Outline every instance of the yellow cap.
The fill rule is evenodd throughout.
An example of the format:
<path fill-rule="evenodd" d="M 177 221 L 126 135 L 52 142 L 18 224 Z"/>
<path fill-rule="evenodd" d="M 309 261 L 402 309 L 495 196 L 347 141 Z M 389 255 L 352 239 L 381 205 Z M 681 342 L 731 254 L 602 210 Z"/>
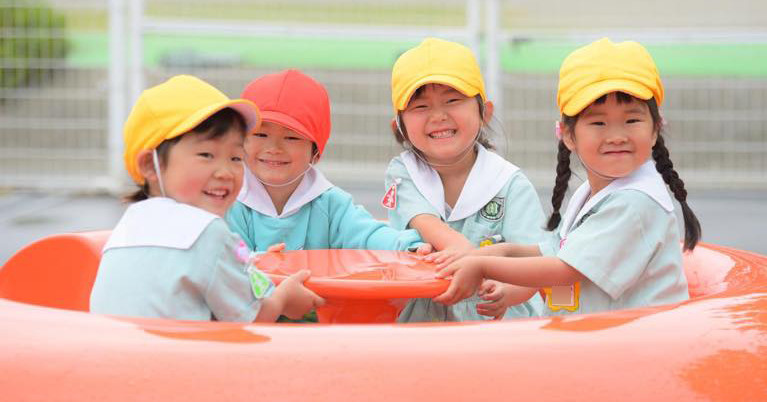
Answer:
<path fill-rule="evenodd" d="M 392 102 L 396 111 L 401 111 L 405 109 L 413 93 L 424 84 L 433 83 L 445 84 L 459 91 L 469 97 L 481 95 L 482 100 L 486 102 L 486 97 L 484 84 L 479 66 L 471 50 L 467 47 L 457 43 L 434 38 L 427 38 L 420 44 L 402 54 L 394 64 L 392 72 Z"/>
<path fill-rule="evenodd" d="M 568 116 L 575 116 L 603 95 L 613 92 L 623 92 L 643 100 L 654 98 L 659 106 L 663 100 L 664 90 L 655 64 L 649 52 L 639 43 L 630 41 L 615 44 L 607 38 L 603 38 L 574 51 L 563 61 L 560 71 L 557 101 L 561 113 Z"/>
<path fill-rule="evenodd" d="M 245 120 L 247 133 L 256 130 L 261 123 L 258 108 L 253 102 L 243 99 L 230 99 L 216 88 L 198 78 L 187 75 L 178 75 L 163 83 L 143 91 L 133 107 L 124 126 L 124 160 L 127 171 L 136 183 L 143 184 L 144 180 L 138 168 L 137 156 L 140 151 L 154 149 L 164 141 L 178 136 L 190 131 L 212 115 L 225 108 L 231 108 L 241 114 Z"/>

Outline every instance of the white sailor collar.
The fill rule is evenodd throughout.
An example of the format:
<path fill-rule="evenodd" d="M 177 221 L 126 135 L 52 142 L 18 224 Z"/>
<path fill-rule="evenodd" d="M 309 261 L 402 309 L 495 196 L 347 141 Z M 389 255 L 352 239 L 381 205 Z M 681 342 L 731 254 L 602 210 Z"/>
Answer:
<path fill-rule="evenodd" d="M 304 175 L 299 184 L 289 198 L 281 214 L 278 214 L 274 205 L 265 187 L 249 169 L 245 169 L 243 185 L 237 199 L 250 208 L 262 214 L 276 218 L 283 218 L 291 215 L 295 213 L 302 207 L 316 198 L 329 189 L 334 186 L 320 171 L 312 166 Z"/>
<path fill-rule="evenodd" d="M 420 163 L 413 151 L 406 151 L 401 154 L 401 158 L 414 184 L 418 190 L 440 214 L 441 218 L 447 222 L 458 221 L 474 214 L 492 200 L 519 168 L 493 152 L 488 151 L 481 144 L 477 144 L 478 152 L 476 160 L 462 189 L 454 208 L 447 217 L 444 198 L 444 190 L 441 179 L 436 171 L 426 163 Z"/>
<path fill-rule="evenodd" d="M 674 205 L 661 176 L 656 170 L 654 160 L 649 159 L 628 176 L 616 179 L 588 200 L 587 199 L 591 191 L 588 181 L 584 182 L 574 193 L 570 199 L 568 206 L 563 218 L 559 233 L 562 239 L 566 238 L 572 227 L 577 222 L 597 204 L 608 195 L 618 190 L 629 189 L 641 191 L 650 197 L 668 212 L 674 211 Z"/>
<path fill-rule="evenodd" d="M 128 208 L 112 232 L 102 252 L 112 248 L 150 246 L 156 246 L 180 249 L 189 249 L 213 220 L 220 217 L 205 210 L 164 197 L 152 197 L 152 198 L 133 204 Z"/>

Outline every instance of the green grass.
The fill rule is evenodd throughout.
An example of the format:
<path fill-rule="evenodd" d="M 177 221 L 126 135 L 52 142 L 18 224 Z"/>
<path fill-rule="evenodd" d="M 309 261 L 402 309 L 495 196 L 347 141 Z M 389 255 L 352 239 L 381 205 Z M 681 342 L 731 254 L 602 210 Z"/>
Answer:
<path fill-rule="evenodd" d="M 144 61 L 150 67 L 155 67 L 169 57 L 221 58 L 241 62 L 244 66 L 275 68 L 366 69 L 389 70 L 400 53 L 419 41 L 373 40 L 350 38 L 304 38 L 175 36 L 150 34 L 145 36 Z M 466 17 L 465 6 L 455 3 L 441 4 L 437 2 L 399 2 L 341 1 L 330 4 L 309 0 L 275 1 L 254 0 L 224 5 L 191 1 L 182 8 L 173 3 L 147 1 L 146 15 L 150 17 L 171 17 L 175 19 L 203 19 L 215 14 L 217 22 L 230 20 L 273 23 L 342 24 L 348 26 L 464 26 Z M 716 44 L 648 45 L 663 75 L 767 76 L 767 44 L 722 43 Z M 69 61 L 73 66 L 101 68 L 108 65 L 107 10 L 85 9 L 60 9 L 66 18 L 72 46 Z M 542 74 L 556 74 L 564 57 L 580 44 L 531 41 L 505 45 L 501 57 L 503 69 L 508 72 Z M 514 26 L 515 22 L 529 18 L 508 5 L 502 15 L 502 26 Z"/>
<path fill-rule="evenodd" d="M 198 36 L 145 35 L 144 60 L 149 67 L 156 67 L 165 56 L 191 53 L 201 56 L 218 55 L 241 61 L 245 66 L 284 68 L 288 67 L 332 69 L 389 69 L 401 52 L 415 45 L 417 41 L 342 39 L 247 37 L 218 38 Z M 648 45 L 663 76 L 676 75 L 767 76 L 767 44 L 729 44 Z M 564 57 L 578 45 L 570 43 L 526 42 L 506 45 L 502 54 L 502 65 L 505 71 L 523 73 L 556 73 Z M 83 67 L 105 67 L 108 62 L 108 45 L 106 35 L 81 33 L 71 35 L 72 50 L 69 57 L 72 65 Z"/>
<path fill-rule="evenodd" d="M 762 77 L 767 76 L 767 44 L 753 44 L 724 43 L 720 44 L 686 44 L 648 45 L 647 47 L 657 64 L 662 75 L 698 75 L 747 76 Z M 563 59 L 579 45 L 573 44 L 528 43 L 510 45 L 502 55 L 502 64 L 505 71 L 532 73 L 556 73 Z"/>

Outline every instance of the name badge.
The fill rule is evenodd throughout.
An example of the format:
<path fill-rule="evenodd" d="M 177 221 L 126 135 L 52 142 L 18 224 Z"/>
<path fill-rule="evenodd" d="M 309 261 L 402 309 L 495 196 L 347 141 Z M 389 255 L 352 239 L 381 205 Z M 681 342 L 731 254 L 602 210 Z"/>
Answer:
<path fill-rule="evenodd" d="M 266 295 L 270 288 L 274 286 L 271 280 L 262 272 L 253 266 L 249 266 L 247 270 L 252 292 L 256 299 L 262 299 Z"/>
<path fill-rule="evenodd" d="M 547 307 L 552 311 L 559 311 L 563 309 L 570 312 L 578 311 L 579 306 L 580 286 L 580 282 L 576 282 L 575 284 L 567 286 L 554 286 L 543 289 Z M 560 249 L 566 243 L 566 238 L 561 240 L 559 245 Z"/>

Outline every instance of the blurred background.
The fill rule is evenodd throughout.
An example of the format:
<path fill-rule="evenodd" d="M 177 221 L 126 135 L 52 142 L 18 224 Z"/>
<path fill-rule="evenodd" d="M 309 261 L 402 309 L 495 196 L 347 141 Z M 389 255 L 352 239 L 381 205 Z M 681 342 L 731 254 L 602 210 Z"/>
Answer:
<path fill-rule="evenodd" d="M 666 135 L 673 162 L 688 187 L 690 203 L 702 222 L 704 240 L 766 254 L 767 192 L 767 2 L 691 0 L 637 2 L 549 0 L 293 0 L 285 1 L 235 0 L 0 0 L 0 264 L 26 243 L 52 233 L 112 228 L 125 208 L 118 197 L 133 188 L 122 165 L 122 124 L 139 92 L 176 74 L 196 74 L 234 98 L 257 75 L 297 67 L 326 85 L 332 101 L 333 131 L 320 169 L 378 218 L 386 215 L 380 204 L 386 163 L 401 150 L 391 134 L 390 68 L 399 55 L 429 35 L 466 43 L 479 57 L 490 98 L 496 105 L 499 133 L 494 139 L 498 152 L 527 172 L 547 208 L 554 176 L 557 71 L 563 58 L 575 48 L 607 35 L 615 41 L 638 40 L 653 53 L 667 90 L 662 110 L 668 123 Z"/>

